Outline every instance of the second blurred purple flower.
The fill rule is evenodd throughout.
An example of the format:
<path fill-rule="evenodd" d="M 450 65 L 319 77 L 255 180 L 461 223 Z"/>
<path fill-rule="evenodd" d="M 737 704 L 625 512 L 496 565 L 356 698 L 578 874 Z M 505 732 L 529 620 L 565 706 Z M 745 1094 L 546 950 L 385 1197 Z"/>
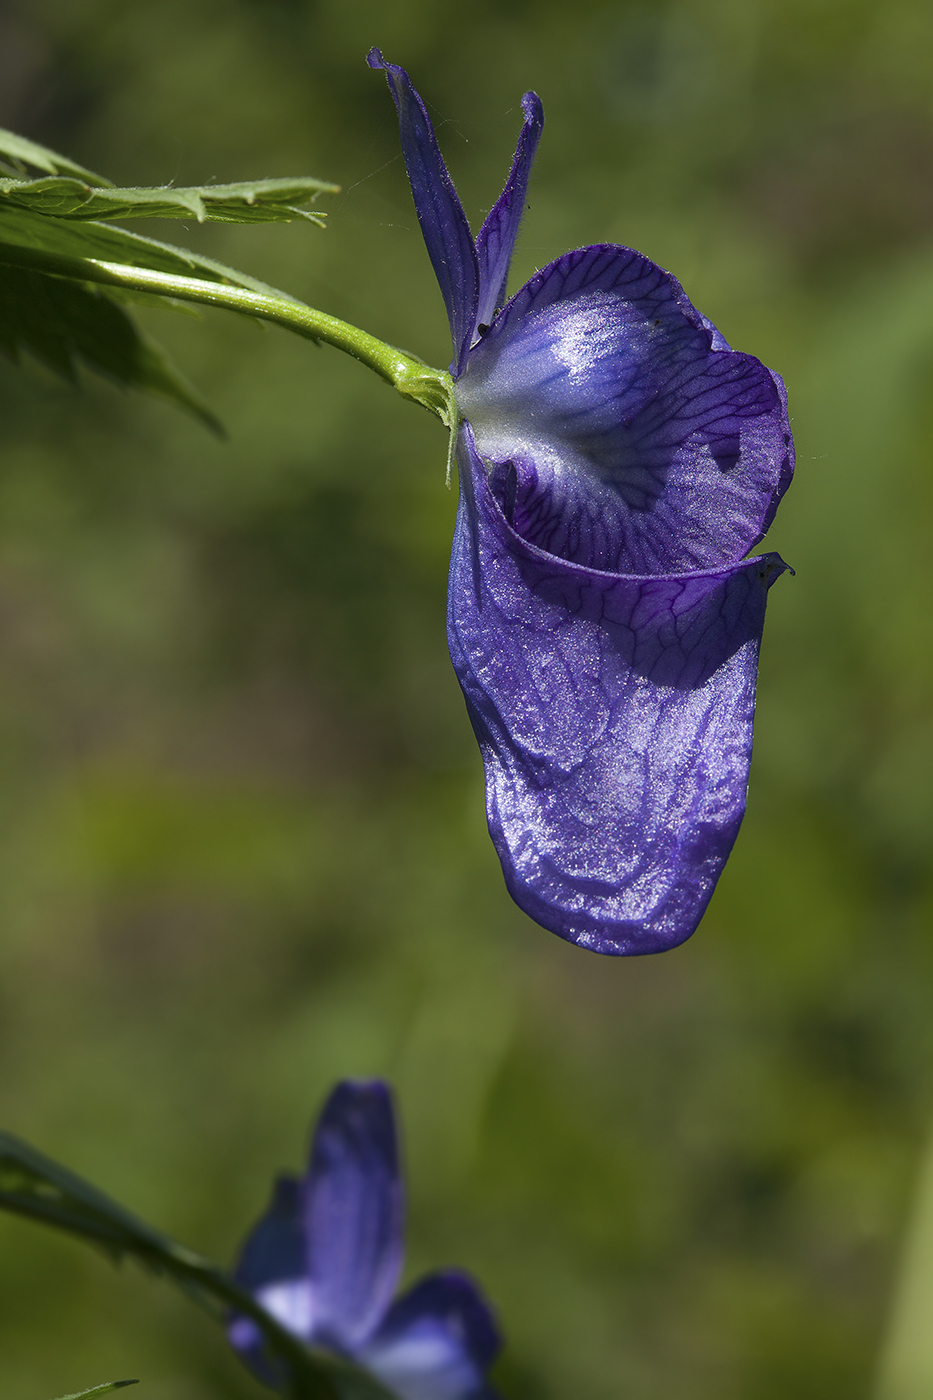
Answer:
<path fill-rule="evenodd" d="M 502 1344 L 491 1311 L 474 1282 L 465 1274 L 449 1270 L 427 1276 L 394 1300 L 403 1260 L 404 1191 L 400 1175 L 394 1114 L 388 1087 L 380 1081 L 343 1081 L 332 1092 L 317 1124 L 308 1170 L 302 1179 L 284 1176 L 277 1179 L 269 1208 L 245 1242 L 234 1277 L 278 1322 L 302 1341 L 354 1361 L 402 1400 L 497 1400 L 484 1377 Z M 255 1322 L 238 1316 L 228 1328 L 231 1343 L 257 1377 L 278 1389 L 284 1382 Z"/>

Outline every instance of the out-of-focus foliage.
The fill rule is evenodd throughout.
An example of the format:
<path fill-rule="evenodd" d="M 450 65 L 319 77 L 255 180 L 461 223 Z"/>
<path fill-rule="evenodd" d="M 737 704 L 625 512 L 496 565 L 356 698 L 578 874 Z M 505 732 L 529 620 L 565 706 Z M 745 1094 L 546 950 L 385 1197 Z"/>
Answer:
<path fill-rule="evenodd" d="M 223 434 L 219 420 L 157 342 L 140 331 L 130 316 L 110 297 L 93 286 L 25 268 L 0 265 L 0 349 L 16 364 L 26 351 L 67 380 L 76 382 L 80 369 L 93 370 L 125 388 L 135 388 L 157 393 L 192 411 L 208 427 Z"/>
<path fill-rule="evenodd" d="M 0 161 L 8 169 L 18 172 L 17 179 L 26 174 L 31 166 L 54 177 L 65 176 L 87 187 L 111 187 L 111 182 L 104 177 L 86 169 L 70 159 L 13 132 L 0 129 Z"/>
<path fill-rule="evenodd" d="M 408 1144 L 414 1273 L 449 1263 L 470 1268 L 500 1305 L 510 1342 L 499 1381 L 511 1400 L 853 1400 L 869 1396 L 933 1094 L 932 632 L 926 575 L 933 488 L 933 14 L 923 0 L 605 0 L 356 5 L 330 0 L 140 0 L 132 6 L 43 0 L 2 9 L 0 121 L 126 183 L 198 183 L 324 169 L 343 185 L 326 231 L 195 225 L 185 240 L 437 364 L 449 357 L 443 313 L 410 205 L 390 100 L 363 60 L 372 43 L 408 68 L 429 103 L 469 214 L 477 220 L 502 186 L 528 86 L 542 94 L 548 118 L 514 276 L 518 281 L 568 247 L 605 239 L 632 244 L 671 269 L 728 338 L 786 376 L 799 452 L 798 476 L 768 540 L 798 571 L 771 594 L 749 815 L 709 913 L 691 943 L 662 958 L 608 962 L 558 943 L 511 907 L 484 829 L 479 763 L 444 649 L 444 590 L 454 498 L 443 490 L 444 430 L 340 355 L 211 312 L 200 327 L 152 311 L 148 320 L 224 416 L 226 445 L 163 406 L 0 366 L 4 447 L 0 463 L 0 1119 L 174 1235 L 223 1260 L 261 1205 L 270 1169 L 300 1162 L 305 1127 L 328 1085 L 345 1074 L 381 1074 L 397 1084 Z M 193 1309 L 27 1222 L 0 1221 L 0 1346 L 9 1393 L 40 1400 L 85 1374 L 139 1374 L 153 1400 L 206 1400 L 260 1393 Z"/>

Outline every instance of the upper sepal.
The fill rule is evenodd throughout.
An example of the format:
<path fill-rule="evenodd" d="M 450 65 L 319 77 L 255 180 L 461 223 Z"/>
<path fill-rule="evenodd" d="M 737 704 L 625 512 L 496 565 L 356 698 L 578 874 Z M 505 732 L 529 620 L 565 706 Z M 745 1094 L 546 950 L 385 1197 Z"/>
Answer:
<path fill-rule="evenodd" d="M 393 1109 L 388 1088 L 382 1081 L 341 1081 L 328 1099 L 316 1129 L 303 1203 L 304 1234 L 307 1250 L 307 1273 L 315 1303 L 315 1333 L 319 1340 L 353 1354 L 376 1327 L 388 1309 L 401 1271 L 404 1203 Z"/>
<path fill-rule="evenodd" d="M 488 327 L 505 301 L 509 267 L 525 205 L 531 168 L 543 128 L 544 116 L 541 101 L 534 92 L 527 92 L 522 99 L 524 122 L 508 179 L 502 192 L 483 224 L 476 240 L 476 251 L 479 273 L 479 297 L 472 339 L 482 334 L 478 327 Z"/>
<path fill-rule="evenodd" d="M 443 296 L 450 324 L 456 371 L 462 368 L 476 321 L 479 287 L 479 276 L 475 246 L 467 219 L 439 148 L 428 111 L 404 69 L 385 61 L 379 49 L 374 47 L 366 58 L 370 67 L 384 71 L 398 112 L 402 148 L 417 214 L 429 256 Z"/>

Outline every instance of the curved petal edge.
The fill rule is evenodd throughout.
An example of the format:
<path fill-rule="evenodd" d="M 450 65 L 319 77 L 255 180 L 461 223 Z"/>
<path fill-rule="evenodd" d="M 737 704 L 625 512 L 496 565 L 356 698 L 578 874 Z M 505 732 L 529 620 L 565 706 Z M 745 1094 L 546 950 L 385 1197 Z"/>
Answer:
<path fill-rule="evenodd" d="M 405 1400 L 497 1400 L 494 1390 L 485 1382 L 485 1375 L 501 1348 L 502 1342 L 493 1313 L 475 1282 L 461 1271 L 447 1270 L 424 1277 L 394 1303 L 380 1329 L 368 1345 L 363 1359 L 371 1370 Z"/>

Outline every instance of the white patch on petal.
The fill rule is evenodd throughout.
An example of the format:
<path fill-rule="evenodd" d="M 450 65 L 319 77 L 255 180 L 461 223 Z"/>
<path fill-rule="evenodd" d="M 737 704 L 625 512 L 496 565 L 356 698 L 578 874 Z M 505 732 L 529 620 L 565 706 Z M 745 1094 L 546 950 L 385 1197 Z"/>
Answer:
<path fill-rule="evenodd" d="M 309 1341 L 314 1331 L 316 1310 L 310 1282 L 304 1278 L 276 1282 L 258 1290 L 255 1296 L 257 1300 L 273 1318 L 294 1335 Z"/>
<path fill-rule="evenodd" d="M 450 1333 L 432 1325 L 414 1327 L 397 1339 L 379 1346 L 370 1346 L 361 1358 L 366 1366 L 403 1400 L 461 1400 L 476 1389 L 478 1381 L 477 1371 L 457 1340 Z"/>

